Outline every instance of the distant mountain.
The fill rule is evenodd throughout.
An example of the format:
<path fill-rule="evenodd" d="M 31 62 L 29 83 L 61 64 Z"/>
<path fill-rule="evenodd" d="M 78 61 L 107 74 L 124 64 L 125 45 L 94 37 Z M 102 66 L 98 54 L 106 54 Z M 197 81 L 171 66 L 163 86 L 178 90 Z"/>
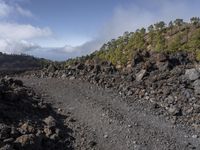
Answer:
<path fill-rule="evenodd" d="M 29 70 L 33 70 L 42 68 L 48 61 L 44 59 L 39 59 L 32 56 L 24 55 L 11 55 L 0 53 L 0 71 L 1 73 L 4 72 L 22 71 Z"/>

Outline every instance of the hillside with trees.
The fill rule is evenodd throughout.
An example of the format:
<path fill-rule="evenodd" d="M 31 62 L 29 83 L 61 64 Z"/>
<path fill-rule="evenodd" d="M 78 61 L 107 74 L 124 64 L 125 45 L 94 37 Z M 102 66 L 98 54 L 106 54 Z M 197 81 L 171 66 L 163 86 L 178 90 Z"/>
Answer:
<path fill-rule="evenodd" d="M 111 62 L 115 65 L 120 67 L 127 66 L 131 61 L 134 56 L 134 53 L 139 50 L 143 50 L 159 52 L 166 53 L 173 53 L 179 51 L 184 51 L 188 52 L 193 53 L 198 61 L 200 60 L 200 17 L 191 17 L 190 22 L 186 22 L 182 19 L 177 19 L 174 21 L 170 21 L 167 25 L 165 22 L 161 21 L 149 26 L 146 30 L 145 28 L 138 29 L 134 32 L 126 32 L 121 36 L 116 39 L 113 39 L 102 46 L 99 51 L 96 51 L 90 55 L 81 58 L 77 58 L 82 60 L 95 59 L 106 60 Z M 75 61 L 74 59 L 67 61 L 67 63 Z"/>

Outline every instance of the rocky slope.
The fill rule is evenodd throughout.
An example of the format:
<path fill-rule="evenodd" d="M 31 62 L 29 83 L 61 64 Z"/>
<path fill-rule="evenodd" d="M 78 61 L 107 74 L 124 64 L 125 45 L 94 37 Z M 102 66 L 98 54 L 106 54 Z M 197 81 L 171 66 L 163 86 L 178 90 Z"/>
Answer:
<path fill-rule="evenodd" d="M 35 150 L 35 149 L 39 150 L 43 150 L 48 149 L 48 150 L 63 149 L 73 149 L 73 145 L 74 139 L 70 134 L 70 129 L 63 124 L 62 120 L 63 116 L 55 112 L 47 103 L 43 102 L 43 99 L 38 95 L 30 88 L 23 86 L 23 82 L 19 80 L 14 80 L 10 78 L 5 78 L 0 80 L 0 150 L 22 150 L 29 149 Z"/>
<path fill-rule="evenodd" d="M 174 54 L 170 54 L 158 53 L 146 51 L 138 51 L 133 60 L 132 61 L 132 65 L 120 71 L 115 68 L 111 63 L 105 61 L 97 63 L 92 62 L 92 63 L 85 62 L 85 63 L 76 62 L 74 65 L 70 66 L 66 69 L 62 70 L 56 69 L 56 67 L 52 65 L 49 66 L 49 68 L 38 72 L 30 73 L 34 76 L 44 78 L 48 77 L 52 78 L 68 78 L 72 80 L 76 78 L 82 79 L 106 88 L 112 88 L 123 97 L 130 97 L 129 103 L 136 101 L 147 102 L 151 102 L 154 109 L 156 110 L 157 114 L 163 115 L 174 123 L 179 123 L 190 126 L 194 127 L 196 131 L 200 131 L 200 117 L 199 113 L 200 109 L 200 104 L 199 100 L 200 94 L 200 68 L 193 55 L 189 53 L 179 52 Z"/>

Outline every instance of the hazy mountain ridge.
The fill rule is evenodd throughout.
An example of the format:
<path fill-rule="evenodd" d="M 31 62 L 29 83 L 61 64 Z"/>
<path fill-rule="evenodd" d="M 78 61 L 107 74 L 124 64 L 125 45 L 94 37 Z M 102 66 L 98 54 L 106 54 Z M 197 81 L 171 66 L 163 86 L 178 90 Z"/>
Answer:
<path fill-rule="evenodd" d="M 1 53 L 0 54 L 0 69 L 1 73 L 3 72 L 18 71 L 31 70 L 40 69 L 44 66 L 45 62 L 48 62 L 48 60 L 36 58 L 32 56 L 24 55 L 25 54 L 18 55 L 10 54 L 12 55 Z"/>

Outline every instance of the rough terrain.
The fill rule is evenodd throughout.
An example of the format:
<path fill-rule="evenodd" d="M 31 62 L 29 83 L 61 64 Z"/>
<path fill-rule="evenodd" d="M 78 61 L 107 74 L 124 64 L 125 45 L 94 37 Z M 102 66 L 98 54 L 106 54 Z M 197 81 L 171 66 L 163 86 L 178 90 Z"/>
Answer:
<path fill-rule="evenodd" d="M 36 93 L 42 96 L 38 98 L 52 107 L 44 111 L 48 114 L 37 119 L 40 129 L 36 129 L 42 131 L 42 135 L 46 138 L 54 139 L 52 149 L 55 149 L 56 145 L 60 142 L 69 149 L 76 149 L 125 150 L 181 150 L 200 149 L 200 68 L 199 64 L 191 53 L 180 52 L 172 54 L 151 52 L 147 51 L 138 51 L 135 55 L 130 66 L 128 66 L 122 70 L 118 70 L 112 63 L 105 61 L 92 60 L 83 62 L 83 61 L 75 62 L 66 68 L 52 64 L 43 70 L 24 73 L 15 77 L 23 81 L 26 86 L 20 85 L 24 88 L 30 87 Z M 51 117 L 60 122 L 62 136 L 53 131 L 49 135 L 46 129 L 47 124 L 45 120 L 52 120 Z M 17 86 L 13 88 L 13 84 L 8 84 L 10 88 L 7 90 L 12 94 Z M 31 99 L 36 95 L 32 94 L 28 99 L 28 103 L 32 105 Z M 35 114 L 28 111 L 28 119 L 33 117 Z M 4 147 L 8 139 L 3 139 Z M 15 142 L 10 145 L 16 149 Z M 21 128 L 19 121 L 16 128 Z M 22 136 L 29 133 L 20 132 Z M 39 145 L 45 146 L 42 141 Z M 40 124 L 40 119 L 45 124 Z M 19 99 L 23 101 L 23 97 L 19 97 Z M 55 112 L 56 116 L 49 112 Z M 4 97 L 2 102 L 6 102 Z M 65 131 L 64 128 L 71 129 Z"/>
<path fill-rule="evenodd" d="M 43 99 L 38 95 L 30 88 L 24 86 L 22 81 L 18 80 L 14 80 L 10 78 L 5 78 L 0 80 L 0 149 L 3 150 L 50 150 L 61 149 L 59 150 L 69 149 L 69 150 L 73 149 L 74 138 L 71 135 L 72 130 L 64 125 L 63 121 L 64 116 L 55 112 L 50 105 L 43 101 Z"/>
<path fill-rule="evenodd" d="M 63 111 L 61 112 L 66 115 L 70 114 L 72 118 L 67 121 L 71 123 L 71 128 L 80 132 L 75 136 L 77 149 L 86 149 L 90 147 L 89 149 L 124 150 L 128 149 L 133 150 L 167 150 L 171 149 L 174 150 L 200 149 L 200 140 L 196 132 L 189 128 L 184 126 L 172 124 L 173 123 L 167 121 L 161 116 L 155 115 L 155 111 L 150 103 L 142 103 L 138 101 L 129 104 L 122 98 L 111 90 L 107 90 L 92 84 L 78 80 L 59 79 L 45 78 L 47 79 L 31 78 L 22 78 L 26 85 L 33 87 L 36 91 L 44 93 L 46 99 L 56 108 Z M 80 133 L 85 136 L 81 138 Z"/>

